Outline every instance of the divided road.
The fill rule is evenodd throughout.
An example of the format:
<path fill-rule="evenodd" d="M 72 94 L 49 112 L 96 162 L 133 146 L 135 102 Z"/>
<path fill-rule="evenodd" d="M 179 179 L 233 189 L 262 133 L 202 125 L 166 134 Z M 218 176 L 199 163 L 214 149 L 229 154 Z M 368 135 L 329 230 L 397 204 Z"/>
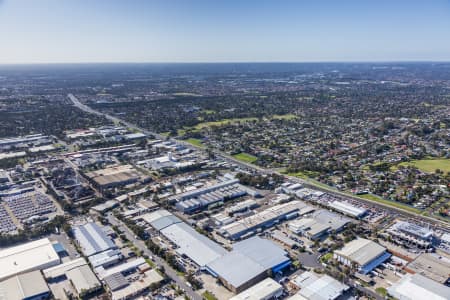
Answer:
<path fill-rule="evenodd" d="M 320 187 L 302 179 L 284 174 L 270 169 L 265 169 L 258 166 L 240 161 L 229 155 L 221 151 L 216 150 L 212 150 L 215 155 L 231 163 L 238 165 L 244 169 L 253 170 L 265 174 L 271 174 L 273 173 L 282 176 L 294 182 L 297 182 L 313 188 L 319 190 L 341 197 L 349 197 L 356 201 L 374 206 L 379 208 L 386 209 L 392 212 L 415 220 L 421 222 L 435 226 L 438 228 L 445 228 L 446 230 L 450 230 L 450 223 L 436 219 L 431 217 L 425 216 L 396 207 L 369 199 L 365 199 L 349 195 L 331 188 Z M 102 112 L 93 109 L 83 104 L 72 94 L 68 94 L 68 96 L 75 106 L 86 112 L 103 116 L 112 121 L 117 123 L 121 123 L 128 127 L 142 132 L 148 135 L 152 135 L 159 139 L 165 139 L 165 137 L 161 135 L 139 127 L 126 121 Z M 179 143 L 189 147 L 204 150 L 204 149 L 181 140 L 175 140 Z"/>

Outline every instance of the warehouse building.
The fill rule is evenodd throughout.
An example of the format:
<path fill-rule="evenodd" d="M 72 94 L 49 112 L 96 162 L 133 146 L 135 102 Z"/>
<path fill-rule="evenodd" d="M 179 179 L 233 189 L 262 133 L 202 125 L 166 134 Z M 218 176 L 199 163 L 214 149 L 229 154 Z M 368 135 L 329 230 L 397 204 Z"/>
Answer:
<path fill-rule="evenodd" d="M 234 244 L 232 251 L 213 261 L 206 266 L 206 270 L 215 277 L 217 277 L 227 288 L 236 293 L 240 292 L 254 285 L 267 277 L 269 272 L 275 274 L 280 272 L 291 264 L 291 262 L 285 250 L 270 241 L 256 236 Z"/>
<path fill-rule="evenodd" d="M 177 217 L 168 211 L 163 209 L 161 209 L 141 216 L 140 218 L 142 219 L 149 224 L 155 229 L 159 231 L 167 227 L 176 223 L 181 223 L 182 221 Z"/>
<path fill-rule="evenodd" d="M 0 282 L 0 299 L 11 300 L 40 300 L 46 299 L 50 296 L 50 291 L 43 277 L 40 272 L 36 270 L 28 273 L 20 274 Z"/>
<path fill-rule="evenodd" d="M 229 300 L 265 300 L 276 299 L 282 296 L 283 292 L 283 287 L 278 283 L 270 278 L 268 278 L 235 296 Z"/>
<path fill-rule="evenodd" d="M 232 179 L 234 180 L 229 180 L 210 186 L 183 193 L 175 196 L 174 198 L 176 202 L 176 208 L 181 211 L 188 214 L 207 208 L 208 206 L 220 203 L 246 195 L 250 195 L 255 197 L 260 195 L 257 192 L 240 184 L 238 179 Z"/>
<path fill-rule="evenodd" d="M 82 257 L 63 263 L 53 267 L 48 268 L 44 270 L 43 269 L 43 274 L 46 279 L 50 281 L 55 280 L 57 280 L 65 276 L 66 272 L 72 269 L 80 266 L 87 265 L 87 261 Z"/>
<path fill-rule="evenodd" d="M 425 249 L 431 247 L 433 239 L 433 231 L 427 228 L 411 223 L 404 221 L 398 221 L 386 231 L 395 239 L 397 239 L 405 243 L 413 245 Z"/>
<path fill-rule="evenodd" d="M 343 264 L 351 267 L 355 267 L 360 273 L 365 274 L 370 272 L 385 261 L 391 256 L 386 250 L 386 248 L 370 240 L 358 238 L 348 243 L 340 250 L 334 250 L 334 258 Z"/>
<path fill-rule="evenodd" d="M 411 262 L 406 266 L 405 270 L 410 273 L 417 273 L 429 278 L 437 282 L 444 284 L 448 283 L 450 278 L 450 259 L 446 257 L 440 256 L 434 253 L 421 253 L 415 260 Z"/>
<path fill-rule="evenodd" d="M 66 277 L 71 283 L 80 298 L 90 293 L 97 291 L 103 287 L 97 278 L 88 265 L 83 265 L 71 269 L 66 272 Z"/>
<path fill-rule="evenodd" d="M 180 255 L 187 257 L 200 267 L 204 267 L 209 263 L 224 255 L 227 251 L 221 246 L 205 236 L 199 233 L 194 229 L 182 221 L 181 223 L 176 223 L 161 230 L 161 233 L 168 239 L 177 246 L 176 252 Z"/>
<path fill-rule="evenodd" d="M 137 182 L 141 179 L 141 174 L 130 165 L 121 165 L 117 166 L 108 168 L 89 172 L 85 174 L 86 176 L 93 184 L 101 189 L 104 189 L 121 186 Z"/>
<path fill-rule="evenodd" d="M 293 201 L 281 204 L 270 207 L 265 210 L 245 218 L 224 226 L 220 228 L 219 233 L 228 239 L 235 240 L 242 238 L 246 236 L 250 236 L 267 228 L 269 228 L 282 221 L 292 219 L 296 217 L 313 211 L 315 209 L 301 201 Z"/>
<path fill-rule="evenodd" d="M 450 288 L 444 285 L 438 283 L 419 274 L 412 275 L 408 273 L 407 275 L 387 289 L 389 294 L 396 299 L 403 300 L 421 300 L 425 299 L 442 300 L 446 300 L 450 299 Z"/>
<path fill-rule="evenodd" d="M 328 206 L 341 213 L 355 218 L 360 218 L 364 216 L 367 212 L 367 210 L 363 208 L 355 206 L 347 202 L 341 201 L 334 201 L 328 204 Z"/>
<path fill-rule="evenodd" d="M 312 240 L 316 240 L 328 234 L 331 228 L 328 224 L 323 224 L 315 219 L 313 218 L 304 218 L 296 220 L 289 222 L 288 226 L 289 230 L 296 234 L 305 236 Z"/>
<path fill-rule="evenodd" d="M 48 238 L 38 240 L 9 248 L 4 249 L 0 251 L 0 281 L 16 275 L 32 271 L 45 269 L 56 265 L 60 264 L 60 258 L 56 252 L 52 244 Z"/>
<path fill-rule="evenodd" d="M 102 229 L 100 226 L 93 222 L 90 222 L 83 225 L 73 227 L 73 232 L 74 236 L 78 243 L 81 248 L 81 250 L 85 256 L 89 256 L 108 250 L 113 249 L 117 249 L 114 243 Z"/>
<path fill-rule="evenodd" d="M 327 275 L 319 276 L 311 272 L 305 272 L 298 276 L 294 280 L 294 284 L 301 289 L 297 294 L 299 299 L 312 300 L 321 299 L 334 300 L 338 298 L 343 295 L 345 291 L 349 290 L 350 287 L 346 285 Z M 295 299 L 294 297 L 289 299 Z"/>

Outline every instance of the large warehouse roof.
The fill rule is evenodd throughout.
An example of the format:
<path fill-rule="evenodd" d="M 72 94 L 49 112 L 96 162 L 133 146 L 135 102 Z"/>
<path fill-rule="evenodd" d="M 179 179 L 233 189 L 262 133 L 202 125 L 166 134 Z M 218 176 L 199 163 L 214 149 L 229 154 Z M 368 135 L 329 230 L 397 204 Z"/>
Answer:
<path fill-rule="evenodd" d="M 224 256 L 212 262 L 207 266 L 208 270 L 216 276 L 219 276 L 236 288 L 241 286 L 250 280 L 256 277 L 266 271 L 263 267 L 254 261 L 249 258 L 238 252 L 232 251 Z"/>
<path fill-rule="evenodd" d="M 33 271 L 28 273 L 22 274 L 11 278 L 4 281 L 0 282 L 0 299 L 10 300 L 14 300 L 31 299 L 37 296 L 45 295 L 49 293 L 49 289 L 44 279 L 39 271 Z"/>
<path fill-rule="evenodd" d="M 296 285 L 298 285 L 301 289 L 298 294 L 307 299 L 312 300 L 332 300 L 337 299 L 345 291 L 350 288 L 346 285 L 341 283 L 330 276 L 326 275 L 319 277 L 314 274 L 310 272 L 305 272 L 298 276 L 295 280 Z"/>
<path fill-rule="evenodd" d="M 84 291 L 89 291 L 101 287 L 101 284 L 97 278 L 88 265 L 84 265 L 77 267 L 70 270 L 66 273 L 67 277 L 72 283 L 78 294 L 82 293 Z"/>
<path fill-rule="evenodd" d="M 255 236 L 255 237 L 250 238 L 234 244 L 232 250 L 240 253 L 254 261 L 260 265 L 266 270 L 270 269 L 288 260 L 289 260 L 284 249 L 273 243 L 272 241 Z"/>
<path fill-rule="evenodd" d="M 436 282 L 421 275 L 417 274 L 414 275 L 408 274 L 399 281 L 387 289 L 389 294 L 397 299 L 402 300 L 421 300 L 425 299 L 434 300 L 446 300 L 450 299 L 450 288 L 442 284 Z"/>
<path fill-rule="evenodd" d="M 180 219 L 168 211 L 166 210 L 159 210 L 146 214 L 142 216 L 142 219 L 148 223 L 154 228 L 159 231 L 173 224 L 182 222 Z"/>
<path fill-rule="evenodd" d="M 91 222 L 86 224 L 79 226 L 74 227 L 73 231 L 76 239 L 79 243 L 82 249 L 83 255 L 90 256 L 97 253 L 105 251 L 109 249 L 115 248 L 114 243 L 96 223 Z"/>
<path fill-rule="evenodd" d="M 218 244 L 201 234 L 185 223 L 176 223 L 161 230 L 162 234 L 171 241 L 178 246 L 177 252 L 188 257 L 198 265 L 203 267 L 228 252 Z"/>
<path fill-rule="evenodd" d="M 15 275 L 29 271 L 47 268 L 56 265 L 60 263 L 60 259 L 53 247 L 49 239 L 45 238 L 17 246 L 5 249 L 0 251 L 0 280 L 2 280 Z"/>
<path fill-rule="evenodd" d="M 384 247 L 370 240 L 358 238 L 346 244 L 341 250 L 336 250 L 335 254 L 346 257 L 352 261 L 362 266 L 367 264 L 384 253 L 387 250 Z"/>
<path fill-rule="evenodd" d="M 211 273 L 222 278 L 233 286 L 237 288 L 266 271 L 290 261 L 284 250 L 272 242 L 272 241 L 256 236 L 237 243 L 233 245 L 233 250 L 225 255 L 210 263 L 207 267 Z"/>
<path fill-rule="evenodd" d="M 230 300 L 257 300 L 274 299 L 280 296 L 283 292 L 283 287 L 278 283 L 271 278 L 267 278 L 250 288 L 231 298 Z"/>

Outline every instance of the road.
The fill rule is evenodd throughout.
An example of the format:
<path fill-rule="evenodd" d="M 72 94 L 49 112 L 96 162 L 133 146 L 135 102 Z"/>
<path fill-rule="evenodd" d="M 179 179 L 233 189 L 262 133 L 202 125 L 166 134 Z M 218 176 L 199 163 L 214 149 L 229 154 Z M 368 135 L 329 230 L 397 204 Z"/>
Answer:
<path fill-rule="evenodd" d="M 382 209 L 389 210 L 390 214 L 395 213 L 413 219 L 418 222 L 425 224 L 430 224 L 437 228 L 443 228 L 450 231 L 450 225 L 446 222 L 433 218 L 425 216 L 383 203 L 368 199 L 365 199 L 349 195 L 331 188 L 326 188 L 312 183 L 296 177 L 286 175 L 274 170 L 261 168 L 252 164 L 240 161 L 229 155 L 219 150 L 212 150 L 215 155 L 229 162 L 237 165 L 244 169 L 256 171 L 263 174 L 276 174 L 282 176 L 294 182 L 300 183 L 306 186 L 332 194 L 337 196 L 350 198 L 358 202 L 370 205 Z M 165 139 L 165 137 L 161 135 L 139 127 L 126 121 L 102 112 L 93 109 L 81 103 L 73 94 L 69 94 L 68 96 L 75 106 L 87 112 L 102 116 L 116 123 L 121 123 L 128 127 L 142 132 L 148 135 L 152 135 L 160 139 Z M 205 149 L 180 140 L 175 140 L 179 143 L 191 148 L 195 148 L 201 150 Z"/>
<path fill-rule="evenodd" d="M 191 288 L 186 283 L 185 279 L 178 276 L 177 272 L 162 259 L 150 251 L 142 240 L 137 239 L 134 234 L 124 223 L 119 220 L 112 214 L 108 214 L 107 217 L 108 221 L 113 225 L 116 225 L 134 245 L 146 255 L 153 258 L 152 260 L 155 262 L 158 267 L 162 266 L 164 268 L 166 275 L 170 278 L 182 289 L 183 289 L 188 297 L 193 300 L 202 300 L 202 297 Z"/>

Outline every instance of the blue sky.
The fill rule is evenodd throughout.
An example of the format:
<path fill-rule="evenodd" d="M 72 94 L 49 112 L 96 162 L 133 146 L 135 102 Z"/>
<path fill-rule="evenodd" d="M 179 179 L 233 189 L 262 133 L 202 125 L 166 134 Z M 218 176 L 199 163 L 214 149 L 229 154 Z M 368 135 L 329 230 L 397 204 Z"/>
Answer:
<path fill-rule="evenodd" d="M 450 60 L 450 0 L 389 0 L 347 0 L 324 1 L 320 0 L 272 0 L 222 0 L 41 0 L 0 0 L 0 63 L 96 62 L 255 62 L 285 61 L 289 62 L 330 61 L 373 61 Z"/>

